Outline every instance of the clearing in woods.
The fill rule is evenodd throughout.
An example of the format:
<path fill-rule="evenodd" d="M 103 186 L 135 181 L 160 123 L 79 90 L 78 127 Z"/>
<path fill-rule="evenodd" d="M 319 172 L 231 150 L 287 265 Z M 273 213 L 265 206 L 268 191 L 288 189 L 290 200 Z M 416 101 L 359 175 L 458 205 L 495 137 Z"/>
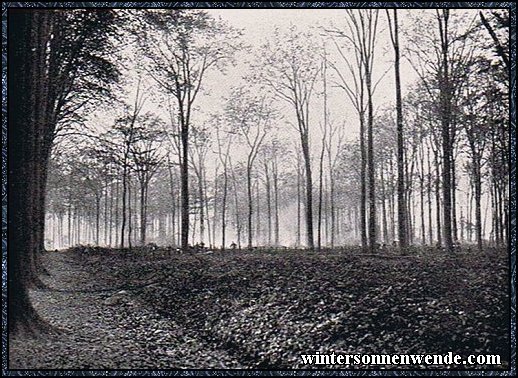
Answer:
<path fill-rule="evenodd" d="M 301 363 L 300 354 L 320 353 L 382 354 L 389 353 L 432 354 L 452 352 L 464 356 L 472 354 L 500 354 L 504 367 L 509 363 L 509 321 L 508 258 L 505 250 L 489 250 L 482 254 L 465 251 L 450 255 L 432 250 L 417 249 L 409 255 L 362 255 L 352 248 L 314 253 L 303 251 L 231 251 L 200 254 L 182 254 L 160 249 L 154 252 L 96 249 L 85 253 L 81 247 L 61 252 L 48 252 L 43 259 L 50 275 L 42 278 L 49 287 L 31 291 L 31 298 L 39 314 L 60 332 L 34 337 L 21 335 L 9 340 L 9 369 L 75 369 L 282 368 L 309 368 Z"/>

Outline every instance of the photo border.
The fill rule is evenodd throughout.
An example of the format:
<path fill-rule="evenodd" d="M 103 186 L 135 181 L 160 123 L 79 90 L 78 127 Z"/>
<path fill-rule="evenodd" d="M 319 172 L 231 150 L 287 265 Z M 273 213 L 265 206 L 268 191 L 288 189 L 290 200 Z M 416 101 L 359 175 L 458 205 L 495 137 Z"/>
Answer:
<path fill-rule="evenodd" d="M 269 376 L 273 375 L 288 376 L 302 375 L 337 376 L 381 375 L 386 376 L 428 376 L 439 375 L 450 376 L 455 375 L 482 376 L 512 376 L 516 374 L 516 201 L 516 34 L 516 5 L 512 2 L 355 2 L 76 2 L 2 2 L 2 374 L 9 376 L 17 375 L 64 376 L 74 375 L 81 376 L 140 376 L 144 375 L 157 376 L 218 376 L 222 375 L 237 376 Z M 200 9 L 215 8 L 219 9 L 244 8 L 313 9 L 322 8 L 340 9 L 347 8 L 378 8 L 383 9 L 396 7 L 402 9 L 428 9 L 441 8 L 460 9 L 505 8 L 510 10 L 510 58 L 511 62 L 510 83 L 510 139 L 511 167 L 509 185 L 509 200 L 510 226 L 509 255 L 510 335 L 510 370 L 504 370 L 399 370 L 312 370 L 264 370 L 242 369 L 156 370 L 8 370 L 8 338 L 7 315 L 8 296 L 7 291 L 7 214 L 8 208 L 7 179 L 7 147 L 8 143 L 7 126 L 7 53 L 8 8 L 15 8 L 195 8 Z"/>

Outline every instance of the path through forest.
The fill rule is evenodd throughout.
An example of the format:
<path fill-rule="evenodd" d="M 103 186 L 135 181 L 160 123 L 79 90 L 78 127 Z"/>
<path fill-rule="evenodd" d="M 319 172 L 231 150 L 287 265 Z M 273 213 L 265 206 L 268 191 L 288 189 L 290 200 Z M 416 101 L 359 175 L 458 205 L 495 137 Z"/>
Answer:
<path fill-rule="evenodd" d="M 95 277 L 84 269 L 71 253 L 46 253 L 44 260 L 50 275 L 41 277 L 49 289 L 31 291 L 31 299 L 38 313 L 53 326 L 62 332 L 34 338 L 21 337 L 9 339 L 10 356 L 9 369 L 120 369 L 199 368 L 201 362 L 205 367 L 222 368 L 240 368 L 239 364 L 221 350 L 215 350 L 201 341 L 185 335 L 183 330 L 172 319 L 165 319 L 150 310 L 127 291 L 102 286 Z"/>

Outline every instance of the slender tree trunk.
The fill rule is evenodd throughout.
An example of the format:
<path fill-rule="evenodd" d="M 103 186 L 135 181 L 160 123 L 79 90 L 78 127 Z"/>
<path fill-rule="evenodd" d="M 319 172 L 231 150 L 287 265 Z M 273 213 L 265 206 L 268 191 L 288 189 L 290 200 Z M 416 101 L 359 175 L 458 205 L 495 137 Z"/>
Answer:
<path fill-rule="evenodd" d="M 189 137 L 189 128 L 188 124 L 184 118 L 183 111 L 183 106 L 180 110 L 181 128 L 181 144 L 182 144 L 180 172 L 181 190 L 181 247 L 183 251 L 187 251 L 189 246 L 189 184 L 188 169 L 189 157 L 188 153 Z"/>
<path fill-rule="evenodd" d="M 248 224 L 248 248 L 250 249 L 252 248 L 253 228 L 252 229 L 253 223 L 253 205 L 252 200 L 253 202 L 252 193 L 252 175 L 250 162 L 247 167 L 247 189 L 248 211 L 248 216 L 247 220 Z"/>
<path fill-rule="evenodd" d="M 300 160 L 298 155 L 297 158 L 297 225 L 296 246 L 300 248 L 301 242 L 301 183 Z"/>
<path fill-rule="evenodd" d="M 256 196 L 256 213 L 255 211 L 256 219 L 256 245 L 259 245 L 261 236 L 260 217 L 260 187 L 258 179 L 256 181 L 255 189 L 256 188 L 255 192 Z"/>
<path fill-rule="evenodd" d="M 420 213 L 421 233 L 421 237 L 422 245 L 426 245 L 425 217 L 424 202 L 425 179 L 424 164 L 424 147 L 422 142 L 419 147 L 420 163 L 419 171 L 420 185 Z"/>
<path fill-rule="evenodd" d="M 367 225 L 366 221 L 367 213 L 367 195 L 366 178 L 367 162 L 365 150 L 365 116 L 363 112 L 360 115 L 360 151 L 361 157 L 360 188 L 360 228 L 362 248 L 366 249 L 368 244 L 367 233 Z"/>
<path fill-rule="evenodd" d="M 369 225 L 368 229 L 369 233 L 369 245 L 371 252 L 374 252 L 376 248 L 377 238 L 376 206 L 375 173 L 375 169 L 373 139 L 373 110 L 372 93 L 371 74 L 370 70 L 366 70 L 366 77 L 367 99 L 368 117 L 367 140 L 368 179 L 369 216 Z"/>
<path fill-rule="evenodd" d="M 278 169 L 276 160 L 276 156 L 274 159 L 273 174 L 274 196 L 274 211 L 275 219 L 274 228 L 275 226 L 274 233 L 274 242 L 276 247 L 280 246 L 279 245 L 279 200 L 278 196 L 279 192 L 278 185 Z"/>
<path fill-rule="evenodd" d="M 393 13 L 394 28 L 393 26 L 393 44 L 395 55 L 395 64 L 396 102 L 397 146 L 397 192 L 398 214 L 398 235 L 400 247 L 404 249 L 408 246 L 407 226 L 407 215 L 405 195 L 405 181 L 406 183 L 404 164 L 404 125 L 402 103 L 400 71 L 399 31 L 397 10 L 394 8 Z"/>
<path fill-rule="evenodd" d="M 324 138 L 322 141 L 322 145 L 319 162 L 319 186 L 318 209 L 318 215 L 317 238 L 317 250 L 320 251 L 322 247 L 322 228 L 323 206 L 323 165 L 325 148 L 324 142 Z M 325 139 L 325 132 L 324 137 Z"/>
<path fill-rule="evenodd" d="M 204 199 L 203 180 L 203 169 L 200 161 L 199 171 L 200 169 L 198 180 L 198 192 L 200 204 L 199 202 L 200 213 L 199 211 L 200 226 L 199 230 L 200 234 L 200 242 L 204 244 L 205 226 L 205 203 Z"/>
<path fill-rule="evenodd" d="M 436 209 L 436 216 L 437 238 L 437 244 L 441 247 L 443 244 L 442 236 L 441 213 L 441 204 L 440 189 L 441 187 L 439 162 L 438 155 L 438 151 L 435 156 L 436 171 L 435 184 Z"/>
<path fill-rule="evenodd" d="M 143 246 L 146 244 L 146 233 L 147 223 L 146 204 L 147 190 L 146 186 L 147 186 L 145 182 L 141 182 L 140 193 L 140 245 Z"/>
<path fill-rule="evenodd" d="M 330 197 L 329 199 L 331 207 L 331 248 L 334 248 L 335 244 L 336 228 L 336 217 L 335 194 L 335 181 L 334 179 L 332 169 L 329 176 L 329 181 L 330 191 L 329 195 Z"/>
<path fill-rule="evenodd" d="M 431 162 L 430 149 L 427 145 L 427 197 L 428 219 L 428 224 L 429 242 L 430 246 L 433 246 L 433 236 L 432 215 L 432 201 L 431 197 L 432 189 L 432 179 Z"/>
<path fill-rule="evenodd" d="M 451 167 L 452 171 L 451 178 L 452 188 L 451 186 L 452 210 L 452 237 L 454 242 L 458 242 L 458 230 L 456 206 L 457 198 L 457 189 L 456 170 L 456 166 L 455 161 L 452 157 L 451 163 Z"/>
<path fill-rule="evenodd" d="M 228 182 L 228 174 L 226 164 L 224 167 L 224 173 L 223 194 L 221 210 L 221 230 L 222 244 L 222 248 L 223 252 L 225 250 L 226 242 L 226 216 L 227 204 Z"/>
<path fill-rule="evenodd" d="M 312 252 L 314 249 L 314 241 L 313 218 L 313 184 L 312 179 L 311 160 L 309 148 L 309 137 L 306 133 L 301 135 L 302 149 L 304 160 L 305 165 L 306 181 L 306 197 L 305 210 L 307 242 L 307 246 Z"/>
<path fill-rule="evenodd" d="M 439 31 L 441 39 L 442 69 L 442 73 L 439 80 L 441 119 L 442 152 L 443 164 L 442 176 L 443 182 L 443 232 L 444 246 L 448 252 L 453 251 L 452 216 L 452 165 L 451 120 L 451 86 L 449 74 L 449 34 L 448 30 L 449 22 L 449 9 L 443 9 L 438 12 Z"/>
<path fill-rule="evenodd" d="M 96 217 L 95 215 L 96 222 L 96 226 L 95 231 L 96 229 L 95 239 L 95 243 L 98 247 L 99 246 L 100 238 L 100 220 L 101 202 L 100 193 L 96 193 L 95 198 L 96 196 L 96 212 L 95 210 Z"/>
<path fill-rule="evenodd" d="M 267 214 L 268 246 L 272 246 L 272 219 L 271 196 L 271 192 L 270 175 L 269 171 L 268 164 L 267 162 L 264 163 L 265 169 L 265 186 L 266 196 Z"/>
<path fill-rule="evenodd" d="M 234 191 L 234 200 L 236 225 L 236 229 L 238 244 L 238 248 L 241 249 L 241 233 L 242 229 L 239 211 L 239 201 L 238 197 L 237 184 L 235 174 L 236 173 L 232 170 L 233 187 Z"/>

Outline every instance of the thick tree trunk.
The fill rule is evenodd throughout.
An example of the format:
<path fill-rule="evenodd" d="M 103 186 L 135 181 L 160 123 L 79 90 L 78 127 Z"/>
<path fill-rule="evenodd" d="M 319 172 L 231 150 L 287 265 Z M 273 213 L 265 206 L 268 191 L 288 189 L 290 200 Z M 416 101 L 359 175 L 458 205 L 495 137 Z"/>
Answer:
<path fill-rule="evenodd" d="M 50 125 L 42 122 L 44 118 L 46 81 L 44 60 L 47 41 L 50 36 L 50 12 L 21 9 L 10 10 L 9 53 L 9 82 L 17 84 L 8 86 L 9 104 L 8 132 L 10 140 L 8 153 L 9 163 L 9 193 L 16 193 L 9 198 L 8 291 L 9 295 L 8 324 L 10 334 L 20 331 L 32 331 L 42 329 L 43 323 L 31 305 L 27 290 L 33 279 L 37 276 L 34 261 L 41 247 L 41 241 L 34 234 L 40 232 L 39 228 L 44 220 L 44 208 L 34 210 L 34 206 L 42 206 L 45 193 L 41 191 L 39 171 L 38 167 L 46 169 L 48 161 L 38 146 L 42 137 L 46 138 L 47 133 L 53 133 L 53 129 L 48 129 Z"/>

